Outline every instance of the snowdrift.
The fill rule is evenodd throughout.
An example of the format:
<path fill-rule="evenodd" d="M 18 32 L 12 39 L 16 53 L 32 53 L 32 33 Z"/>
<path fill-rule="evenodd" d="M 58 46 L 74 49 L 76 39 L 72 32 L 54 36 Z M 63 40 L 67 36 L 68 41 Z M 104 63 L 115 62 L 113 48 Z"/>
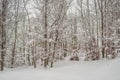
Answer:
<path fill-rule="evenodd" d="M 70 61 L 66 60 L 61 62 L 56 63 L 54 68 L 44 69 L 46 68 L 40 68 L 34 69 L 30 67 L 26 69 L 20 69 L 8 70 L 1 72 L 0 73 L 0 80 L 120 80 L 120 59 L 116 59 L 112 60 L 108 60 L 92 61 L 85 61 L 87 62 L 83 61 L 84 62 L 80 61 L 76 62 L 77 61 Z"/>

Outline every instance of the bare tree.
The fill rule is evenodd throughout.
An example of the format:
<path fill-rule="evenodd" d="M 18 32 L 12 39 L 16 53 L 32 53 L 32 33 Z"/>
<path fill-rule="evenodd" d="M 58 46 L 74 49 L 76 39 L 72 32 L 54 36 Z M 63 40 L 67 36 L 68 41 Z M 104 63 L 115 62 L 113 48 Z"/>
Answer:
<path fill-rule="evenodd" d="M 4 69 L 4 57 L 6 53 L 6 22 L 5 24 L 6 20 L 7 11 L 8 1 L 6 0 L 2 0 L 1 3 L 0 17 L 0 23 L 1 37 L 1 45 L 0 43 L 1 47 L 1 71 L 5 70 Z"/>
<path fill-rule="evenodd" d="M 15 39 L 14 41 L 12 53 L 12 57 L 11 64 L 11 68 L 13 68 L 14 64 L 14 60 L 16 52 L 16 45 L 17 37 L 17 33 L 18 21 L 18 15 L 19 11 L 18 13 L 19 8 L 19 0 L 18 1 L 16 0 L 15 1 L 15 22 L 14 27 L 15 25 L 15 31 L 14 29 L 15 33 L 14 31 L 15 36 L 14 40 Z"/>

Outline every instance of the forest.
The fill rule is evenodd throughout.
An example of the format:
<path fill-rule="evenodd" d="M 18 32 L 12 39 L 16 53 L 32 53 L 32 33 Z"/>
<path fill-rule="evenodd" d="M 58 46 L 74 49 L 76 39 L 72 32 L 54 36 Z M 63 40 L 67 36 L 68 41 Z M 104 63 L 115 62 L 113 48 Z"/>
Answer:
<path fill-rule="evenodd" d="M 32 66 L 35 68 L 54 68 L 54 66 L 57 62 L 61 62 L 61 64 L 63 63 L 66 58 L 71 61 L 85 61 L 85 62 L 89 61 L 112 60 L 120 57 L 120 0 L 0 0 L 0 72 L 5 70 L 6 69 L 13 69 L 24 66 Z M 115 80 L 120 80 L 120 79 L 112 79 Z"/>

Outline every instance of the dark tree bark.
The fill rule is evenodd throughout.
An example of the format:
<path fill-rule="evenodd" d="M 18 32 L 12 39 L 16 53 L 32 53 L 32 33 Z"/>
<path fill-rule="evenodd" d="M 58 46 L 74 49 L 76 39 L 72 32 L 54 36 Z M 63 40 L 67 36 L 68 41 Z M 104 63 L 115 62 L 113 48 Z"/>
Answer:
<path fill-rule="evenodd" d="M 48 25 L 47 18 L 47 11 L 48 7 L 47 9 L 48 4 L 48 0 L 45 0 L 45 4 L 44 9 L 45 13 L 44 11 L 45 15 L 44 13 L 44 22 L 45 34 L 44 36 L 45 40 L 45 48 L 44 46 L 45 50 L 45 55 L 46 59 L 44 61 L 44 67 L 47 67 L 48 62 L 47 58 L 48 60 L 47 55 L 48 52 L 46 51 L 48 51 L 47 46 L 48 48 L 47 44 L 48 44 L 47 40 L 48 36 L 47 27 L 48 26 L 47 23 Z"/>
<path fill-rule="evenodd" d="M 4 69 L 4 57 L 6 53 L 6 27 L 5 23 L 6 19 L 6 14 L 7 10 L 6 12 L 7 8 L 7 2 L 9 1 L 5 0 L 0 1 L 2 2 L 2 6 L 1 4 L 2 8 L 0 14 L 0 23 L 1 35 L 0 33 L 1 38 L 1 42 L 0 47 L 1 45 L 1 63 L 0 61 L 1 67 L 1 71 L 5 70 Z"/>

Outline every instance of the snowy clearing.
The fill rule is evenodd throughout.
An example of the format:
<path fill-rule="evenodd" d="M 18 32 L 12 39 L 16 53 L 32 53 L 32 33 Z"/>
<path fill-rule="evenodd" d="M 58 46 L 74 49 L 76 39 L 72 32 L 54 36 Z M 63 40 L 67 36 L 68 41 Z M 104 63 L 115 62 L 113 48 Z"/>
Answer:
<path fill-rule="evenodd" d="M 40 68 L 34 69 L 30 67 L 26 69 L 20 69 L 6 70 L 2 72 L 0 72 L 0 80 L 120 80 L 120 59 L 117 59 L 113 60 L 108 60 L 94 61 L 82 62 L 78 61 L 80 62 L 68 61 L 69 60 L 59 62 L 55 64 L 55 67 L 50 69 L 42 69 Z"/>

